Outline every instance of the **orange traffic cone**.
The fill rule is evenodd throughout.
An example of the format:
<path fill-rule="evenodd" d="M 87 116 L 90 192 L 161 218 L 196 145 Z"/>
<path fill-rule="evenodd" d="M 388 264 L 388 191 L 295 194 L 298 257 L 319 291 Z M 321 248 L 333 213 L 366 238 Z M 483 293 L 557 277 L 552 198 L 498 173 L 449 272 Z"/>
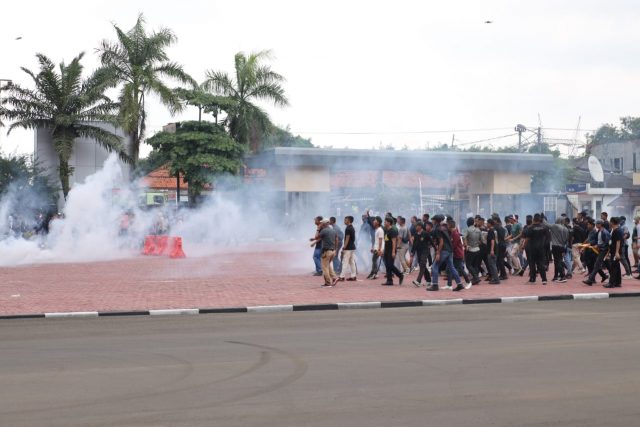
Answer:
<path fill-rule="evenodd" d="M 145 237 L 144 242 L 144 246 L 142 254 L 145 255 L 153 255 L 155 251 L 155 236 L 149 235 Z"/>
<path fill-rule="evenodd" d="M 170 258 L 184 258 L 187 256 L 186 255 L 183 250 L 182 245 L 182 238 L 180 237 L 172 237 L 172 242 L 170 254 Z"/>

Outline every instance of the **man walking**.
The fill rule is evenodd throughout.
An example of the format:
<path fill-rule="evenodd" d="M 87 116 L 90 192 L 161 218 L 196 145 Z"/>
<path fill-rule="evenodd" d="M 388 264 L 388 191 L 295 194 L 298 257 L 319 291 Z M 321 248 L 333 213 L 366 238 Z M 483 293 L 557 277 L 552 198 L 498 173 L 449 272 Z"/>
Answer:
<path fill-rule="evenodd" d="M 373 280 L 377 278 L 378 270 L 379 272 L 380 258 L 383 253 L 384 235 L 384 231 L 381 225 L 382 219 L 378 216 L 373 219 L 374 240 L 371 247 L 372 261 L 372 265 L 370 275 L 366 278 Z"/>
<path fill-rule="evenodd" d="M 449 274 L 453 275 L 453 277 L 457 285 L 452 291 L 460 291 L 465 289 L 457 272 L 453 263 L 452 251 L 453 249 L 451 239 L 447 230 L 446 225 L 443 227 L 444 216 L 440 215 L 436 215 L 432 218 L 434 225 L 434 239 L 436 242 L 436 251 L 431 273 L 432 277 L 432 284 L 425 289 L 428 291 L 439 291 L 438 278 L 440 267 L 442 265 L 448 268 Z"/>
<path fill-rule="evenodd" d="M 609 250 L 610 234 L 604 226 L 604 220 L 599 220 L 595 222 L 597 233 L 597 249 L 599 252 L 595 262 L 594 266 L 587 279 L 582 282 L 590 287 L 595 282 L 595 274 L 600 271 L 605 264 L 605 260 Z M 606 279 L 606 274 L 602 279 L 603 283 Z"/>
<path fill-rule="evenodd" d="M 356 249 L 355 240 L 355 230 L 352 224 L 354 220 L 353 216 L 346 216 L 344 220 L 345 227 L 344 238 L 344 245 L 342 251 L 342 269 L 340 273 L 340 281 L 345 280 L 345 270 L 349 269 L 350 276 L 346 281 L 356 281 L 357 274 L 356 270 L 355 253 Z"/>
<path fill-rule="evenodd" d="M 465 263 L 472 277 L 471 283 L 474 285 L 480 283 L 479 270 L 481 260 L 480 255 L 480 251 L 481 233 L 480 229 L 476 227 L 476 220 L 471 217 L 467 219 L 467 228 L 464 233 L 463 238 L 465 249 Z"/>
<path fill-rule="evenodd" d="M 433 242 L 431 236 L 432 227 L 431 223 L 426 223 L 426 229 L 422 222 L 416 222 L 416 233 L 413 240 L 412 253 L 412 260 L 414 257 L 418 259 L 419 272 L 416 280 L 412 283 L 419 288 L 423 284 L 421 283 L 423 276 L 425 279 L 427 287 L 431 284 L 431 276 L 427 267 L 427 262 Z"/>
<path fill-rule="evenodd" d="M 565 283 L 567 281 L 565 277 L 564 258 L 564 253 L 568 240 L 568 230 L 564 224 L 563 218 L 558 218 L 554 224 L 550 226 L 552 253 L 554 264 L 554 275 L 552 281 L 561 283 Z"/>
<path fill-rule="evenodd" d="M 497 285 L 501 283 L 500 282 L 498 274 L 497 263 L 497 252 L 498 248 L 497 237 L 495 229 L 495 220 L 491 218 L 487 220 L 487 239 L 488 255 L 487 260 L 488 262 L 487 267 L 489 275 L 489 284 Z"/>
<path fill-rule="evenodd" d="M 393 286 L 393 274 L 397 275 L 399 280 L 399 285 L 403 284 L 404 275 L 395 265 L 395 261 L 397 253 L 398 243 L 398 232 L 394 225 L 394 219 L 388 215 L 384 221 L 385 232 L 384 239 L 384 260 L 386 272 L 386 282 L 381 284 L 385 286 Z"/>
<path fill-rule="evenodd" d="M 313 255 L 313 258 L 315 266 L 315 271 L 314 276 L 323 276 L 321 265 L 321 247 L 322 245 L 319 239 L 319 234 L 321 229 L 320 225 L 323 218 L 322 216 L 318 216 L 314 218 L 314 222 L 316 227 L 316 233 L 314 237 L 309 239 L 310 242 L 315 242 L 315 247 Z"/>
<path fill-rule="evenodd" d="M 321 265 L 324 281 L 323 287 L 331 287 L 336 285 L 338 278 L 335 273 L 332 262 L 335 255 L 335 251 L 337 243 L 337 238 L 335 230 L 332 228 L 328 219 L 323 219 L 320 223 L 320 229 L 317 240 L 321 243 Z"/>
<path fill-rule="evenodd" d="M 522 244 L 524 249 L 527 250 L 527 255 L 529 258 L 529 265 L 530 275 L 529 283 L 535 283 L 538 272 L 542 280 L 543 285 L 547 285 L 546 266 L 546 255 L 547 251 L 546 246 L 548 240 L 547 236 L 548 232 L 547 226 L 542 223 L 542 216 L 539 214 L 535 214 L 532 219 L 532 224 L 525 229 L 523 233 L 524 240 Z"/>
<path fill-rule="evenodd" d="M 620 226 L 621 220 L 615 216 L 610 219 L 611 234 L 609 256 L 610 257 L 609 264 L 609 269 L 610 279 L 608 284 L 602 286 L 606 288 L 610 288 L 621 287 L 622 280 L 620 264 L 622 259 L 621 250 L 623 246 L 624 235 Z"/>
<path fill-rule="evenodd" d="M 397 260 L 404 274 L 409 274 L 410 267 L 407 261 L 406 255 L 409 249 L 410 243 L 410 232 L 406 224 L 406 220 L 403 216 L 398 216 L 397 219 L 398 241 L 397 256 Z"/>

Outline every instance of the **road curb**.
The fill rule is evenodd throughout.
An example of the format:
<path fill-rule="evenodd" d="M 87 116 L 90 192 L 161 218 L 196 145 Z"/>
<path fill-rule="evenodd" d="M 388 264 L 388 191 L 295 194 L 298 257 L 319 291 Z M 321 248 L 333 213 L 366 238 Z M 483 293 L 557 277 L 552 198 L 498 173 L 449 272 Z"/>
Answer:
<path fill-rule="evenodd" d="M 389 308 L 446 306 L 451 305 L 467 305 L 547 301 L 580 300 L 594 300 L 618 298 L 640 297 L 640 292 L 630 292 L 626 293 L 588 293 L 530 296 L 512 296 L 485 298 L 475 298 L 465 299 L 457 298 L 437 300 L 414 300 L 374 301 L 308 304 L 296 305 L 277 305 L 238 307 L 221 307 L 141 310 L 97 312 L 99 311 L 30 313 L 7 315 L 0 315 L 0 320 L 45 318 L 49 319 L 72 318 L 106 317 L 143 316 L 177 316 L 204 314 L 251 313 L 263 313 L 309 311 L 343 310 Z"/>

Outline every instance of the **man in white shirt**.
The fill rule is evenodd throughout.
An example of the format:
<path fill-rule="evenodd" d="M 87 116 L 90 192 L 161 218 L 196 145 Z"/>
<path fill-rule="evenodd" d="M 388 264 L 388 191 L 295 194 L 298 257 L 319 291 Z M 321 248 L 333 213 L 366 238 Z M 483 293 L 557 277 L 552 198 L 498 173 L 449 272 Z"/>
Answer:
<path fill-rule="evenodd" d="M 375 232 L 374 237 L 374 241 L 372 245 L 371 251 L 372 255 L 372 266 L 370 274 L 367 278 L 372 280 L 377 279 L 377 276 L 380 264 L 380 260 L 383 253 L 384 234 L 384 230 L 381 226 L 382 220 L 378 215 L 373 221 L 373 225 Z"/>

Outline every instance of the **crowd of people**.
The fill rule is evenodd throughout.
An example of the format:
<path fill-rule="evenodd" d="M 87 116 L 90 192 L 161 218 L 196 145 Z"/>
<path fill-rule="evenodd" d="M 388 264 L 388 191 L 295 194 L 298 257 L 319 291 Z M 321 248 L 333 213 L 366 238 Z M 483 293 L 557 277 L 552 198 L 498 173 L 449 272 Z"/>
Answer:
<path fill-rule="evenodd" d="M 424 214 L 421 219 L 413 215 L 408 222 L 403 216 L 386 213 L 384 217 L 372 215 L 368 210 L 363 216 L 357 234 L 352 216 L 344 217 L 344 231 L 335 218 L 315 217 L 316 233 L 310 240 L 314 252 L 315 276 L 323 276 L 323 287 L 334 287 L 341 281 L 355 281 L 362 271 L 368 272 L 367 280 L 376 280 L 384 269 L 384 286 L 393 286 L 396 276 L 399 285 L 403 284 L 406 277 L 417 270 L 417 277 L 411 282 L 417 287 L 426 286 L 427 291 L 440 291 L 439 278 L 446 277 L 446 289 L 458 292 L 484 282 L 495 286 L 512 276 L 524 276 L 528 269 L 528 284 L 535 284 L 539 275 L 542 285 L 548 285 L 548 273 L 553 265 L 552 282 L 565 283 L 576 274 L 584 274 L 584 285 L 593 286 L 598 275 L 604 288 L 621 287 L 623 278 L 630 279 L 634 270 L 638 274 L 638 252 L 640 241 L 640 217 L 636 217 L 630 229 L 624 216 L 609 218 L 606 212 L 602 212 L 599 219 L 591 218 L 587 212 L 580 212 L 573 220 L 564 214 L 551 224 L 542 212 L 527 216 L 522 224 L 517 214 L 502 217 L 496 213 L 485 219 L 479 215 L 467 218 L 464 228 L 459 227 L 451 216 Z M 633 266 L 629 255 L 630 251 L 633 255 Z"/>

